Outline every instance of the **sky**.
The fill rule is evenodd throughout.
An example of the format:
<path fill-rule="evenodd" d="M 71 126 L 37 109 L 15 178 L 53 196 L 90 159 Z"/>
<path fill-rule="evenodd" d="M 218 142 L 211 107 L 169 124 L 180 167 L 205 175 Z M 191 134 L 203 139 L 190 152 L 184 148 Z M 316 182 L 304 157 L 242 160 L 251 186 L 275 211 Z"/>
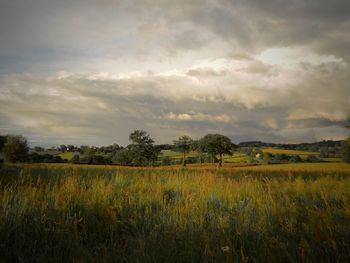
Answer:
<path fill-rule="evenodd" d="M 332 139 L 341 140 L 350 132 L 343 127 L 348 123 L 350 113 L 350 0 L 179 0 L 175 1 L 153 0 L 0 0 L 0 134 L 21 134 L 28 138 L 31 145 L 53 146 L 62 144 L 91 145 L 128 144 L 128 135 L 135 129 L 145 129 L 157 143 L 170 143 L 182 134 L 196 139 L 209 133 L 219 133 L 228 136 L 235 143 L 252 140 L 287 143 L 310 142 Z"/>

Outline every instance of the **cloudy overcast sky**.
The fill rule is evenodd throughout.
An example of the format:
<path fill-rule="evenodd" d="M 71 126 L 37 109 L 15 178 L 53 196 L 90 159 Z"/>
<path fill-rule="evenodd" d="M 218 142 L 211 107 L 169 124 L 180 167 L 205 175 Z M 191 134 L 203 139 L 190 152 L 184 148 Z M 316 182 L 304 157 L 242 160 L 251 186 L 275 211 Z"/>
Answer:
<path fill-rule="evenodd" d="M 135 129 L 145 129 L 159 143 L 169 143 L 178 136 L 185 134 L 198 138 L 208 133 L 220 133 L 228 136 L 235 142 L 254 140 L 274 142 L 308 142 L 326 139 L 342 139 L 349 133 L 344 127 L 350 115 L 350 0 L 169 0 L 0 0 L 0 134 L 24 134 L 32 145 L 57 145 L 63 143 L 98 145 L 117 143 L 124 145 L 128 143 L 128 135 Z"/>

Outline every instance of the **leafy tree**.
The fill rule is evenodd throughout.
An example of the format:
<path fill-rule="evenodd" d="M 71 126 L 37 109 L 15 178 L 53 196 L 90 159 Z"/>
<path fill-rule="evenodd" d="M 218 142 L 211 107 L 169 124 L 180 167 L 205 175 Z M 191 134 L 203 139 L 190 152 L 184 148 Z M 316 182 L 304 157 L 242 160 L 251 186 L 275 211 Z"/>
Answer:
<path fill-rule="evenodd" d="M 222 166 L 222 156 L 225 154 L 232 155 L 234 150 L 236 147 L 231 141 L 229 138 L 223 135 L 219 134 L 209 134 L 200 139 L 199 145 L 200 144 L 199 148 L 204 152 L 205 152 L 211 155 L 213 160 L 217 159 L 216 158 L 216 155 L 219 155 L 219 166 Z"/>
<path fill-rule="evenodd" d="M 206 150 L 203 148 L 202 141 L 200 140 L 195 140 L 192 142 L 191 149 L 197 152 L 197 158 L 201 165 L 204 161 L 205 162 L 207 155 L 204 150 Z"/>
<path fill-rule="evenodd" d="M 17 136 L 12 135 L 8 135 L 6 139 L 6 141 L 3 148 L 3 152 L 6 160 L 13 163 L 18 162 L 22 162 L 26 161 L 29 149 L 27 139 L 24 137 L 19 135 Z"/>
<path fill-rule="evenodd" d="M 342 146 L 341 150 L 342 154 L 342 158 L 344 162 L 350 163 L 350 135 L 347 139 L 342 142 Z M 349 124 L 345 127 L 350 129 L 350 124 Z"/>
<path fill-rule="evenodd" d="M 93 156 L 92 157 L 90 163 L 93 164 L 110 164 L 111 162 L 111 160 L 110 159 L 100 155 L 95 155 Z"/>
<path fill-rule="evenodd" d="M 76 154 L 72 157 L 71 162 L 74 163 L 79 163 L 80 159 L 80 155 L 78 154 Z"/>
<path fill-rule="evenodd" d="M 190 152 L 193 141 L 189 136 L 184 135 L 180 137 L 176 140 L 173 141 L 174 145 L 174 150 L 178 152 L 181 152 L 183 155 L 182 165 L 185 166 L 186 164 L 186 154 Z"/>
<path fill-rule="evenodd" d="M 308 157 L 307 155 L 306 162 L 317 163 L 315 162 L 320 162 L 321 161 L 320 158 L 315 155 L 309 155 Z"/>
<path fill-rule="evenodd" d="M 292 155 L 289 160 L 290 162 L 294 163 L 298 163 L 303 161 L 301 157 L 298 155 Z"/>
<path fill-rule="evenodd" d="M 131 144 L 138 145 L 153 145 L 154 141 L 154 140 L 150 138 L 150 134 L 149 136 L 146 131 L 142 130 L 136 130 L 129 135 L 129 140 L 133 143 Z"/>
<path fill-rule="evenodd" d="M 67 146 L 65 145 L 61 145 L 60 144 L 59 149 L 62 153 L 66 151 L 67 150 Z"/>
<path fill-rule="evenodd" d="M 270 163 L 269 162 L 272 158 L 273 157 L 271 153 L 267 152 L 264 152 L 263 154 L 263 158 L 266 163 Z"/>
<path fill-rule="evenodd" d="M 37 152 L 43 152 L 46 150 L 42 147 L 36 146 L 35 148 L 34 146 L 34 151 Z"/>
<path fill-rule="evenodd" d="M 80 158 L 80 162 L 89 164 L 93 163 L 93 160 L 95 156 L 95 149 L 91 147 L 86 147 L 88 148 L 84 148 L 84 152 L 82 153 L 82 157 Z"/>
<path fill-rule="evenodd" d="M 4 136 L 0 135 L 0 152 L 1 152 L 3 147 L 4 147 L 6 140 L 6 136 Z"/>
<path fill-rule="evenodd" d="M 350 163 L 350 136 L 347 140 L 343 141 L 342 146 L 342 158 L 344 162 Z"/>
<path fill-rule="evenodd" d="M 68 152 L 71 152 L 75 151 L 75 146 L 73 145 L 67 145 L 66 149 L 67 149 Z"/>
<path fill-rule="evenodd" d="M 128 149 L 122 149 L 118 151 L 113 158 L 112 161 L 114 164 L 125 165 L 130 165 L 132 163 L 133 159 L 132 152 Z"/>
<path fill-rule="evenodd" d="M 32 163 L 60 163 L 67 162 L 67 160 L 66 159 L 62 159 L 60 156 L 48 154 L 39 154 L 36 152 L 34 152 L 28 155 L 28 161 Z"/>
<path fill-rule="evenodd" d="M 4 136 L 0 135 L 0 153 L 1 153 L 6 141 L 6 136 Z M 0 156 L 0 167 L 2 167 L 2 166 L 4 162 L 5 161 L 1 158 L 1 154 Z"/>
<path fill-rule="evenodd" d="M 343 161 L 349 163 L 350 163 L 350 136 L 344 141 L 343 142 L 342 144 L 342 148 L 341 152 L 342 150 Z M 350 129 L 350 125 L 349 123 L 346 127 L 346 128 Z"/>
<path fill-rule="evenodd" d="M 132 164 L 135 165 L 143 166 L 153 162 L 156 161 L 159 153 L 159 149 L 155 147 L 154 148 L 153 142 L 154 144 L 154 140 L 150 138 L 150 134 L 149 136 L 146 131 L 140 130 L 136 130 L 129 135 L 129 140 L 133 143 L 129 145 L 128 146 L 127 148 L 130 152 L 131 157 L 132 155 Z"/>
<path fill-rule="evenodd" d="M 83 145 L 78 148 L 78 152 L 81 154 L 83 154 L 90 149 L 90 147 L 86 145 Z"/>
<path fill-rule="evenodd" d="M 320 153 L 320 157 L 323 158 L 328 158 L 329 156 L 329 152 L 328 147 L 324 147 L 326 146 L 322 147 L 321 146 Z"/>
<path fill-rule="evenodd" d="M 171 165 L 172 161 L 172 159 L 168 156 L 166 156 L 162 158 L 162 165 L 166 166 Z"/>
<path fill-rule="evenodd" d="M 106 154 L 112 156 L 114 156 L 116 152 L 117 152 L 123 148 L 124 147 L 122 147 L 117 144 L 112 144 L 114 145 L 104 146 L 100 147 L 98 150 L 98 152 Z"/>

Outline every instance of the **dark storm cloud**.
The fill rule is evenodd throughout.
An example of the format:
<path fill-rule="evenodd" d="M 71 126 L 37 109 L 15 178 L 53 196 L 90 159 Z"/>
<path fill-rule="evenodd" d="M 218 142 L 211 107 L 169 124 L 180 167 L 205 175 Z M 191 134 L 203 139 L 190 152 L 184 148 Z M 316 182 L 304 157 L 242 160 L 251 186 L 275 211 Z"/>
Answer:
<path fill-rule="evenodd" d="M 53 71 L 62 69 L 78 71 L 89 66 L 97 59 L 108 59 L 117 60 L 124 57 L 134 57 L 141 54 L 163 57 L 203 47 L 213 41 L 213 37 L 219 37 L 224 44 L 234 49 L 245 49 L 251 52 L 257 52 L 272 47 L 309 45 L 321 52 L 333 54 L 348 60 L 350 23 L 349 18 L 350 4 L 347 0 L 325 1 L 305 1 L 299 0 L 291 1 L 265 0 L 231 1 L 227 0 L 217 1 L 159 1 L 136 0 L 132 1 L 89 1 L 14 0 L 0 2 L 0 52 L 2 72 L 45 70 Z"/>

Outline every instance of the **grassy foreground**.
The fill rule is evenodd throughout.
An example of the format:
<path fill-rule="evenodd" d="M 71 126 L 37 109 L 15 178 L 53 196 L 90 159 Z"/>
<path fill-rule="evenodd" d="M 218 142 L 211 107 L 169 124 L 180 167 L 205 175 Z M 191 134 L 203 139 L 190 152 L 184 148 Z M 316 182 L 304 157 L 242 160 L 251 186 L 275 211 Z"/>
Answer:
<path fill-rule="evenodd" d="M 244 167 L 236 168 L 191 167 L 183 169 L 177 167 L 155 168 L 138 168 L 73 165 L 28 165 L 7 167 L 0 171 L 0 261 L 9 262 L 236 262 L 348 262 L 350 255 L 350 165 L 318 166 L 313 166 L 295 170 L 293 166 Z"/>

